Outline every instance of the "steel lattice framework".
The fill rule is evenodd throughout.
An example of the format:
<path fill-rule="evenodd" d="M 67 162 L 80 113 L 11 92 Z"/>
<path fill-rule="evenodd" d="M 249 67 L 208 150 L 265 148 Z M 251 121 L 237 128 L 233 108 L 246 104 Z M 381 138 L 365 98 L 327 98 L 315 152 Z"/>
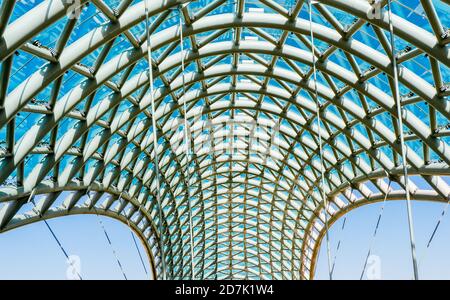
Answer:
<path fill-rule="evenodd" d="M 309 22 L 307 0 L 230 0 L 196 1 L 179 9 L 176 0 L 149 0 L 150 25 L 155 92 L 158 146 L 155 152 L 152 134 L 144 2 L 132 0 L 40 0 L 32 1 L 0 0 L 0 141 L 0 233 L 46 218 L 77 214 L 100 213 L 129 224 L 146 245 L 156 276 L 161 277 L 161 251 L 158 241 L 162 234 L 165 238 L 164 249 L 168 278 L 189 278 L 191 272 L 187 201 L 191 201 L 193 228 L 195 278 L 209 279 L 240 278 L 284 279 L 309 279 L 313 277 L 318 250 L 325 231 L 324 203 L 319 188 L 323 188 L 330 204 L 327 213 L 330 225 L 347 212 L 362 205 L 384 200 L 390 179 L 395 182 L 387 200 L 405 199 L 396 108 L 393 96 L 393 55 L 397 56 L 411 198 L 417 200 L 446 201 L 450 195 L 449 96 L 450 61 L 449 0 L 394 1 L 393 23 L 398 51 L 393 54 L 389 40 L 389 21 L 384 1 L 348 0 L 322 0 L 313 6 L 313 23 Z M 176 124 L 186 113 L 191 129 L 208 122 L 214 128 L 208 152 L 194 149 L 206 136 L 201 133 L 191 135 L 192 157 L 174 146 L 183 139 Z M 272 151 L 270 142 L 251 154 L 249 140 L 242 138 L 250 129 L 246 126 L 252 119 L 277 128 L 277 148 Z M 154 156 L 159 156 L 163 220 L 157 216 Z M 320 187 L 319 130 L 322 137 L 326 186 Z M 319 100 L 314 98 L 312 46 L 317 59 Z M 183 111 L 182 55 L 186 64 L 185 79 L 187 111 Z M 184 52 L 180 52 L 179 17 L 183 22 Z M 321 127 L 316 126 L 316 100 L 320 102 Z M 36 195 L 36 207 L 31 206 L 27 199 L 33 191 Z M 244 125 L 228 126 L 230 119 Z M 164 232 L 158 232 L 158 222 L 163 222 Z M 222 151 L 232 143 L 233 153 Z M 316 41 L 311 45 L 310 25 Z M 228 139 L 231 130 L 237 138 Z"/>

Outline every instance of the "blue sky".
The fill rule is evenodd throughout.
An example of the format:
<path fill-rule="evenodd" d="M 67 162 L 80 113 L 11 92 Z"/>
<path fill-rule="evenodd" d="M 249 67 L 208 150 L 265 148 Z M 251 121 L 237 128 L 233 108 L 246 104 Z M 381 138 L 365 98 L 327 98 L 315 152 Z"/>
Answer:
<path fill-rule="evenodd" d="M 66 279 L 66 272 L 68 265 L 63 255 L 43 223 L 39 222 L 0 235 L 0 279 Z M 81 257 L 81 275 L 86 279 L 123 279 L 122 275 L 96 217 L 91 215 L 64 217 L 48 221 L 69 253 Z M 341 239 L 341 246 L 337 256 L 334 274 L 334 279 L 358 279 L 361 271 L 381 205 L 380 203 L 358 208 L 348 214 L 344 231 L 341 230 L 343 218 L 330 228 L 330 239 L 332 258 L 336 255 L 336 245 Z M 382 279 L 412 279 L 412 271 L 405 201 L 392 201 L 387 203 L 372 254 L 379 255 L 381 263 L 380 267 Z M 422 279 L 450 279 L 450 262 L 446 255 L 450 247 L 450 215 L 444 218 L 432 244 L 424 257 L 423 251 L 444 206 L 443 203 L 413 202 L 413 206 L 418 256 L 423 258 L 420 264 L 420 274 Z M 146 275 L 140 261 L 128 228 L 120 222 L 105 217 L 101 217 L 128 278 L 133 279 L 147 279 Z M 316 279 L 328 279 L 328 274 L 325 243 L 323 243 L 319 258 Z M 143 247 L 139 245 L 141 252 L 145 255 Z M 149 266 L 146 260 L 147 271 Z"/>
<path fill-rule="evenodd" d="M 66 279 L 66 272 L 69 265 L 62 253 L 43 222 L 40 222 L 0 234 L 0 279 Z M 85 279 L 124 279 L 95 215 L 79 215 L 52 219 L 48 221 L 69 254 L 79 256 L 81 264 L 81 276 Z M 142 266 L 129 229 L 121 222 L 105 217 L 100 217 L 102 220 L 124 269 L 126 276 L 130 279 L 149 279 Z M 136 237 L 148 271 L 150 270 L 146 253 L 137 236 Z"/>
<path fill-rule="evenodd" d="M 65 279 L 68 263 L 43 223 L 38 223 L 15 230 L 0 235 L 0 279 Z M 95 216 L 68 216 L 49 221 L 69 253 L 80 257 L 83 277 L 87 279 L 123 279 L 122 275 Z M 337 257 L 334 278 L 358 279 L 361 271 L 381 204 L 376 204 L 360 208 L 348 214 L 346 229 L 341 233 L 341 220 L 330 229 L 332 258 L 336 253 L 336 245 L 341 239 L 341 247 Z M 387 204 L 373 253 L 380 257 L 382 279 L 408 279 L 412 277 L 412 271 L 405 202 L 399 201 Z M 127 275 L 131 279 L 147 279 L 129 231 L 126 226 L 116 221 L 102 217 Z M 450 278 L 450 264 L 445 253 L 449 250 L 450 216 L 446 216 L 437 233 L 435 240 L 420 266 L 422 278 Z M 422 259 L 423 250 L 441 212 L 444 204 L 434 203 L 414 203 L 414 214 L 418 255 Z M 25 51 L 19 51 L 14 58 L 8 93 L 14 89 L 42 67 L 46 62 Z M 396 14 L 431 32 L 431 26 L 423 14 L 419 0 L 401 0 L 393 2 L 393 9 Z M 94 5 L 84 8 L 81 18 L 83 26 L 76 26 L 68 41 L 69 46 L 90 31 L 102 26 L 106 20 Z M 427 56 L 419 55 L 404 63 L 430 84 L 435 84 Z M 57 22 L 33 37 L 47 47 L 54 47 L 66 22 Z M 35 113 L 16 115 L 16 140 L 22 137 L 26 130 L 38 122 L 42 115 Z M 86 78 L 70 69 L 63 77 L 59 98 L 70 93 L 71 89 Z M 355 36 L 359 40 L 376 49 L 382 48 L 370 26 L 363 26 Z M 19 1 L 12 12 L 11 23 L 43 0 Z M 123 35 L 116 40 L 105 62 L 133 47 Z M 319 257 L 316 279 L 327 278 L 327 268 L 325 242 Z M 443 26 L 450 24 L 447 6 L 441 1 L 433 0 Z M 429 119 L 423 112 L 428 110 L 424 101 L 409 105 L 410 109 L 428 125 Z M 343 24 L 352 24 L 354 16 L 335 9 L 331 10 Z M 58 138 L 74 125 L 75 119 L 69 117 L 60 122 Z M 80 61 L 87 66 L 95 66 L 101 47 Z M 375 76 L 370 82 L 389 93 L 389 85 L 383 76 Z M 329 60 L 351 69 L 344 54 L 339 52 Z M 158 31 L 178 23 L 177 11 L 172 11 L 172 17 L 163 22 Z M 34 154 L 24 165 L 26 173 L 33 169 L 40 157 Z M 102 89 L 95 93 L 92 105 L 102 102 L 109 89 Z M 35 99 L 48 99 L 53 89 L 50 84 L 37 95 Z M 286 44 L 299 47 L 304 50 L 309 48 L 290 35 L 287 39 Z M 147 62 L 134 66 L 131 77 L 147 68 Z M 386 114 L 380 114 L 377 118 L 389 127 L 393 120 Z M 142 35 L 144 27 L 142 23 L 138 26 L 131 28 L 130 32 L 137 36 Z M 191 4 L 192 12 L 202 9 L 207 0 Z M 438 113 L 437 118 L 438 127 L 448 125 L 447 119 Z M 396 38 L 396 49 L 404 49 L 408 42 Z M 233 1 L 228 1 L 222 11 L 229 12 L 234 10 Z M 442 66 L 442 78 L 449 78 L 450 69 Z M 409 141 L 414 150 L 420 149 L 420 140 Z M 0 130 L 0 140 L 6 141 L 7 127 Z M 215 41 L 229 41 L 231 34 L 223 34 Z M 73 158 L 69 155 L 62 158 L 61 169 Z M 361 70 L 369 68 L 369 63 L 358 60 Z M 120 0 L 106 0 L 106 4 L 116 7 Z M 358 105 L 359 99 L 356 94 L 348 93 L 349 97 Z M 422 188 L 428 188 L 423 180 L 417 180 L 416 184 Z M 257 2 L 248 1 L 246 8 L 258 6 Z M 195 71 L 195 63 L 187 66 L 187 72 Z M 295 1 L 287 0 L 282 3 L 290 8 Z M 129 108 L 129 103 L 124 101 L 119 111 Z M 328 44 L 317 40 L 318 45 L 324 50 Z M 308 19 L 306 5 L 300 16 Z M 160 80 L 155 80 L 156 87 L 162 87 L 164 83 Z M 314 21 L 324 24 L 320 17 L 315 14 Z M 153 55 L 157 55 L 164 49 L 157 49 Z M 326 83 L 326 79 L 319 77 L 320 82 Z M 270 33 L 277 36 L 277 29 Z M 9 178 L 15 180 L 15 173 Z M 433 161 L 437 157 L 431 153 Z M 376 105 L 368 99 L 370 105 Z M 80 103 L 78 109 L 85 104 Z M 141 244 L 141 252 L 145 253 Z"/>
<path fill-rule="evenodd" d="M 341 230 L 343 219 L 339 220 L 330 230 L 330 239 L 332 258 L 335 254 L 338 241 L 342 241 L 336 262 L 334 274 L 334 279 L 359 279 L 382 203 L 378 203 L 361 207 L 347 214 L 347 219 L 344 231 Z M 405 201 L 391 201 L 386 203 L 384 212 L 373 248 L 372 254 L 377 255 L 380 259 L 381 279 L 412 279 L 413 275 L 408 226 Z M 417 255 L 420 259 L 419 264 L 420 279 L 450 279 L 450 262 L 448 258 L 448 252 L 450 248 L 450 216 L 446 214 L 427 252 L 423 252 L 445 204 L 441 203 L 423 202 L 413 201 L 413 207 L 415 233 L 417 248 Z M 316 279 L 328 279 L 328 269 L 325 243 L 322 242 L 316 275 Z"/>

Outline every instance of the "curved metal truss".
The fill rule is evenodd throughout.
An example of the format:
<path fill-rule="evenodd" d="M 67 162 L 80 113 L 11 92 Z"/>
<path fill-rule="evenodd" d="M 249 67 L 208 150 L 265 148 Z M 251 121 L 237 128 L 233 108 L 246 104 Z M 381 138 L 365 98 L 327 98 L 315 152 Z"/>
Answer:
<path fill-rule="evenodd" d="M 387 195 L 388 201 L 405 199 L 396 108 L 392 90 L 394 86 L 392 56 L 397 58 L 411 197 L 416 200 L 445 201 L 449 198 L 450 152 L 449 141 L 450 93 L 449 2 L 434 0 L 394 1 L 392 22 L 399 51 L 393 55 L 389 41 L 389 20 L 385 6 L 387 1 L 347 0 L 322 0 L 313 5 L 313 23 L 309 22 L 307 0 L 203 0 L 180 6 L 176 0 L 149 0 L 150 25 L 155 92 L 158 147 L 155 152 L 152 134 L 144 2 L 133 0 L 0 0 L 0 58 L 1 62 L 0 103 L 0 233 L 45 218 L 84 213 L 100 213 L 128 223 L 145 242 L 157 276 L 161 278 L 161 252 L 158 241 L 163 234 L 168 278 L 190 278 L 192 258 L 195 278 L 213 279 L 236 278 L 289 279 L 309 279 L 313 277 L 317 254 L 325 229 L 325 214 L 331 224 L 348 211 L 362 205 L 383 200 L 388 190 L 388 180 L 396 183 Z M 155 155 L 159 156 L 163 220 L 158 217 L 154 164 Z M 188 157 L 182 147 L 181 119 L 187 114 L 193 156 Z M 323 140 L 324 187 L 320 185 L 319 131 Z M 194 259 L 190 253 L 188 211 L 188 200 L 191 205 Z M 313 52 L 316 56 L 319 100 L 314 98 Z M 182 17 L 185 52 L 181 52 L 178 19 Z M 324 188 L 329 204 L 326 214 L 320 188 Z M 316 100 L 320 102 L 321 127 L 317 126 Z M 31 192 L 36 194 L 36 208 L 27 202 Z M 164 232 L 158 232 L 158 222 L 163 222 Z M 257 126 L 256 142 L 249 138 L 255 130 Z M 310 29 L 317 41 L 311 45 Z M 182 74 L 182 57 L 187 70 Z"/>

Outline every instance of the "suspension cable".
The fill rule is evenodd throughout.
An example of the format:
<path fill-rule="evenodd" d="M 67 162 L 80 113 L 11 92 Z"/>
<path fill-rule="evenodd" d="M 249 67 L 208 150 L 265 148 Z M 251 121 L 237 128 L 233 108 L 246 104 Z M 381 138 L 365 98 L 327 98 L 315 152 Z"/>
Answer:
<path fill-rule="evenodd" d="M 98 222 L 101 227 L 106 238 L 110 248 L 115 258 L 123 277 L 124 277 L 125 280 L 129 280 L 128 279 L 122 265 L 113 245 L 111 240 L 103 223 L 101 219 L 95 206 L 93 206 L 94 211 L 97 217 Z M 89 195 L 88 198 L 90 199 Z"/>
<path fill-rule="evenodd" d="M 38 209 L 36 204 L 34 200 L 36 189 L 34 188 L 30 194 L 28 201 L 29 202 L 31 202 L 34 206 L 33 211 L 37 214 L 38 214 L 39 218 L 42 219 L 50 233 L 53 238 L 59 247 L 64 256 L 66 257 L 67 261 L 76 273 L 79 279 L 83 280 L 80 274 L 76 268 L 73 268 L 73 265 L 69 257 L 68 253 L 56 235 L 54 231 L 46 219 L 44 219 L 42 214 L 40 210 Z"/>
<path fill-rule="evenodd" d="M 387 198 L 391 190 L 391 181 L 389 178 L 389 181 L 386 193 L 378 216 L 376 225 L 374 230 L 366 257 L 364 263 L 362 271 L 360 277 L 361 281 L 363 277 L 367 266 L 368 260 L 370 256 L 375 243 L 376 238 L 381 219 L 383 215 Z"/>
<path fill-rule="evenodd" d="M 179 6 L 179 18 L 180 40 L 181 65 L 182 71 L 182 98 L 184 114 L 184 131 L 186 163 L 186 168 L 185 172 L 186 180 L 188 211 L 190 238 L 191 269 L 191 279 L 195 279 L 194 266 L 194 255 L 193 234 L 193 230 L 192 211 L 190 195 L 190 178 L 189 174 L 190 156 L 190 140 L 188 128 L 187 113 L 187 107 L 185 95 L 186 94 L 185 73 L 184 49 L 183 38 L 183 32 L 182 15 L 181 6 Z"/>
<path fill-rule="evenodd" d="M 326 197 L 324 189 L 325 183 L 325 177 L 323 157 L 322 137 L 321 132 L 320 102 L 318 96 L 317 77 L 316 62 L 314 40 L 314 35 L 312 27 L 312 0 L 308 0 L 310 32 L 312 55 L 313 62 L 312 63 L 313 67 L 314 89 L 314 93 L 316 105 L 316 110 L 317 128 L 319 140 L 319 155 L 320 159 L 321 179 L 320 189 L 324 205 L 325 229 L 327 252 L 328 267 L 329 275 L 329 279 L 332 280 L 332 275 L 331 256 L 330 245 L 328 219 L 328 201 Z"/>
<path fill-rule="evenodd" d="M 411 204 L 411 200 L 409 188 L 409 181 L 406 158 L 406 152 L 404 136 L 403 129 L 402 110 L 400 100 L 400 96 L 398 78 L 398 71 L 397 58 L 395 52 L 395 40 L 393 24 L 392 17 L 392 13 L 391 0 L 388 0 L 387 5 L 388 3 L 389 28 L 390 34 L 391 51 L 393 74 L 394 72 L 394 95 L 396 103 L 397 108 L 398 124 L 400 136 L 402 164 L 403 168 L 403 173 L 406 196 L 407 209 L 409 232 L 411 252 L 413 265 L 414 277 L 415 281 L 419 279 L 419 274 L 416 257 L 414 230 L 412 210 Z"/>
<path fill-rule="evenodd" d="M 341 228 L 341 234 L 336 247 L 335 254 L 333 260 L 331 272 L 333 275 L 335 268 L 335 266 L 338 254 L 341 246 L 341 242 L 343 237 L 343 235 L 345 228 L 347 219 L 347 215 L 345 215 L 343 221 Z M 353 194 L 353 187 L 351 187 L 350 196 L 350 201 Z"/>
<path fill-rule="evenodd" d="M 97 220 L 105 236 L 111 250 L 115 258 L 121 272 L 125 280 L 129 280 L 128 279 L 125 273 L 122 265 L 119 259 L 111 240 L 107 231 L 101 219 L 95 206 L 94 204 L 93 206 L 92 206 L 97 218 Z M 86 192 L 86 194 L 90 202 L 92 201 L 90 197 L 90 189 L 88 188 Z"/>
<path fill-rule="evenodd" d="M 141 263 L 142 266 L 146 275 L 148 275 L 147 269 L 144 262 L 143 257 L 139 248 L 135 237 L 131 229 L 130 223 L 128 219 L 127 220 L 128 225 L 130 228 L 130 233 L 133 239 L 134 244 L 139 256 Z"/>
<path fill-rule="evenodd" d="M 347 217 L 346 215 L 343 220 L 343 223 L 341 229 L 341 235 L 340 239 L 339 239 L 336 247 L 335 254 L 333 260 L 331 271 L 331 275 L 332 274 L 334 273 L 337 257 L 340 249 L 342 237 L 345 228 Z"/>
<path fill-rule="evenodd" d="M 149 17 L 148 0 L 144 0 L 145 7 L 146 25 L 147 50 L 148 70 L 150 90 L 151 108 L 152 121 L 153 135 L 153 146 L 155 155 L 154 160 L 155 171 L 156 191 L 156 198 L 158 206 L 159 216 L 159 241 L 161 254 L 162 274 L 163 280 L 167 280 L 166 267 L 165 257 L 164 250 L 164 244 L 163 217 L 163 212 L 160 194 L 159 163 L 159 159 L 157 151 L 158 147 L 158 142 L 155 111 L 156 111 L 154 97 L 153 73 L 152 60 L 152 53 L 150 37 L 150 24 Z"/>
<path fill-rule="evenodd" d="M 135 247 L 137 251 L 143 268 L 146 275 L 148 275 L 147 269 L 146 269 L 142 254 L 139 248 L 133 232 L 132 229 L 130 222 L 131 221 L 127 218 L 126 217 L 128 227 L 134 243 Z M 121 192 L 118 199 L 119 201 L 122 200 L 122 196 L 123 192 Z M 140 211 L 142 204 L 140 204 L 138 208 L 138 211 Z"/>
<path fill-rule="evenodd" d="M 448 209 L 450 202 L 450 195 L 448 196 L 447 197 L 447 201 L 435 226 L 427 243 L 426 247 L 423 251 L 418 261 L 419 267 L 422 262 L 423 262 L 433 240 L 442 221 Z"/>
<path fill-rule="evenodd" d="M 93 206 L 93 208 L 95 212 L 98 219 L 99 223 L 103 230 L 105 237 L 106 237 L 109 244 L 118 264 L 124 278 L 127 280 L 127 277 L 125 272 L 113 246 L 105 227 L 98 214 L 98 212 L 95 206 Z M 141 253 L 139 249 L 133 233 L 132 229 L 129 221 L 127 217 L 127 223 L 139 256 L 146 275 L 148 275 Z M 87 198 L 88 196 L 89 201 L 91 201 L 90 194 L 90 189 L 88 188 L 86 192 Z M 118 199 L 120 201 L 122 198 L 122 193 L 124 192 L 121 192 Z M 140 210 L 141 206 L 139 206 Z"/>

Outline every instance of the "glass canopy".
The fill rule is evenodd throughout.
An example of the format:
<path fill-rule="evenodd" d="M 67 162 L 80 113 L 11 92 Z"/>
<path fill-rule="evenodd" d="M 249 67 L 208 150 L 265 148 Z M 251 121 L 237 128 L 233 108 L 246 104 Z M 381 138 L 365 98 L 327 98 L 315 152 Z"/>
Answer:
<path fill-rule="evenodd" d="M 411 199 L 447 202 L 450 192 L 449 104 L 450 86 L 450 8 L 448 0 L 392 0 L 392 23 L 387 10 L 388 0 L 320 0 L 310 4 L 305 0 L 202 0 L 196 1 L 148 0 L 150 26 L 146 26 L 145 3 L 139 0 L 0 0 L 0 233 L 40 220 L 72 214 L 102 214 L 124 222 L 137 232 L 146 246 L 157 278 L 162 278 L 163 256 L 168 279 L 313 279 L 318 249 L 328 227 L 349 210 L 377 201 L 406 199 L 405 178 L 402 168 L 400 132 L 404 132 L 406 161 Z M 395 93 L 394 54 L 398 64 L 398 80 L 403 126 L 399 129 Z M 154 94 L 151 98 L 147 56 L 147 29 L 151 37 Z M 156 131 L 152 125 L 151 99 L 155 101 Z M 393 29 L 395 45 L 391 45 L 390 23 Z M 159 162 L 159 175 L 155 171 L 155 161 Z M 182 132 L 189 131 L 189 144 Z"/>

